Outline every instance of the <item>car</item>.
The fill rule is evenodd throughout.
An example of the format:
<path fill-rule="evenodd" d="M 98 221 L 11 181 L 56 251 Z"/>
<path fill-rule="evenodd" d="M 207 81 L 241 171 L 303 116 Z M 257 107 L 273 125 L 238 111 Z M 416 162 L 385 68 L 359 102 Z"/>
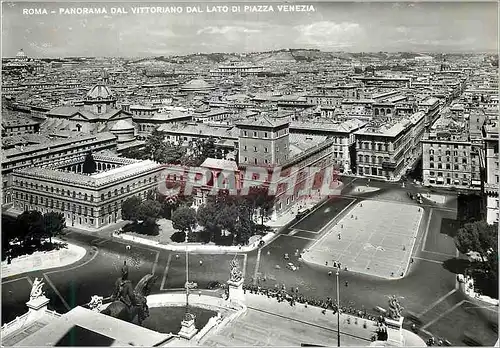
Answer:
<path fill-rule="evenodd" d="M 208 283 L 207 288 L 208 289 L 212 290 L 221 288 L 222 286 L 222 284 L 220 282 L 216 281 L 212 281 Z"/>
<path fill-rule="evenodd" d="M 375 306 L 377 307 L 374 307 L 374 310 L 381 314 L 385 315 L 386 313 L 387 315 L 387 310 L 379 306 Z"/>
<path fill-rule="evenodd" d="M 294 271 L 298 270 L 297 269 L 297 267 L 292 263 L 288 263 L 286 267 L 291 270 Z"/>
<path fill-rule="evenodd" d="M 287 260 L 291 259 L 289 258 L 289 254 L 287 253 L 284 254 L 284 259 Z"/>
<path fill-rule="evenodd" d="M 311 210 L 312 209 L 309 208 L 301 210 L 296 214 L 296 220 L 299 220 L 306 216 Z"/>

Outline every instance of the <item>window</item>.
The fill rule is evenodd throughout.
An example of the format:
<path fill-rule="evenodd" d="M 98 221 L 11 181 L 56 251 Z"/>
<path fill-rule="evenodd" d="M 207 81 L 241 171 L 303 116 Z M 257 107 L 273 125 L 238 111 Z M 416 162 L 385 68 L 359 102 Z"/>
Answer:
<path fill-rule="evenodd" d="M 254 160 L 255 165 L 256 164 L 257 164 L 258 161 L 256 157 Z"/>
<path fill-rule="evenodd" d="M 268 138 L 268 133 L 266 132 L 264 132 L 264 138 Z"/>
<path fill-rule="evenodd" d="M 247 162 L 248 160 L 248 158 L 246 157 L 244 157 L 244 162 Z"/>
<path fill-rule="evenodd" d="M 244 133 L 244 136 L 248 136 L 247 131 L 242 132 Z"/>
<path fill-rule="evenodd" d="M 103 194 L 101 194 L 101 200 L 104 200 L 105 199 L 105 195 Z"/>
<path fill-rule="evenodd" d="M 258 147 L 254 146 L 254 152 L 257 152 L 257 148 Z"/>

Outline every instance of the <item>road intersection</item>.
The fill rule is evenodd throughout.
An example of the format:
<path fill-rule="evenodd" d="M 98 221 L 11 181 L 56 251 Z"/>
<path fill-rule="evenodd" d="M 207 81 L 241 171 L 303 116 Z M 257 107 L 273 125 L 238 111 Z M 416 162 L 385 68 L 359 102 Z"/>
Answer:
<path fill-rule="evenodd" d="M 497 338 L 489 324 L 492 309 L 474 307 L 457 287 L 456 275 L 445 268 L 443 262 L 458 256 L 452 238 L 441 232 L 443 219 L 455 219 L 454 206 L 425 203 L 421 207 L 424 213 L 412 256 L 414 260 L 404 278 L 391 280 L 345 271 L 341 271 L 342 284 L 348 280 L 348 287 L 342 285 L 340 291 L 342 303 L 369 310 L 376 306 L 387 307 L 387 296 L 394 295 L 405 297 L 402 303 L 406 311 L 414 314 L 421 321 L 424 332 L 447 339 L 460 346 L 463 332 L 470 328 L 481 333 L 483 345 L 494 344 Z M 160 293 L 182 288 L 185 281 L 185 259 L 183 254 L 127 242 L 107 237 L 72 232 L 66 236 L 68 241 L 86 247 L 90 252 L 74 266 L 46 271 L 37 271 L 2 279 L 2 323 L 8 322 L 26 311 L 25 303 L 29 296 L 31 281 L 36 277 L 43 277 L 46 282 L 45 290 L 51 301 L 50 307 L 60 312 L 65 312 L 70 308 L 87 303 L 92 295 L 109 296 L 119 273 L 119 268 L 125 259 L 131 266 L 130 277 L 135 284 L 144 274 L 153 273 L 159 277 L 151 293 Z M 403 204 L 416 205 L 401 188 L 392 184 L 371 182 L 371 186 L 380 185 L 380 191 L 358 194 L 348 191 L 346 196 L 330 198 L 305 218 L 284 228 L 273 242 L 257 250 L 248 253 L 204 254 L 190 254 L 189 262 L 190 280 L 196 282 L 200 288 L 206 288 L 210 281 L 226 282 L 229 274 L 229 262 L 236 257 L 242 266 L 247 283 L 254 282 L 270 288 L 277 284 L 296 287 L 306 296 L 323 299 L 335 293 L 335 277 L 327 275 L 331 267 L 303 263 L 296 252 L 306 249 L 323 237 L 330 226 L 334 225 L 355 204 L 366 199 L 375 200 L 380 196 L 385 200 L 389 197 L 398 197 L 397 201 Z M 286 268 L 286 262 L 293 262 L 299 269 L 293 272 Z M 289 254 L 291 260 L 284 260 L 284 253 Z M 356 184 L 362 184 L 362 180 L 356 180 Z M 125 247 L 131 245 L 130 251 Z"/>

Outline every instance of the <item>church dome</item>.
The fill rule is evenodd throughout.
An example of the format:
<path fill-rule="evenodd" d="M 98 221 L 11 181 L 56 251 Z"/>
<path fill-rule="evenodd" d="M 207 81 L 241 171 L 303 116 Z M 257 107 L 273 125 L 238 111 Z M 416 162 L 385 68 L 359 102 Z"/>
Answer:
<path fill-rule="evenodd" d="M 16 54 L 16 58 L 19 59 L 27 59 L 27 57 L 24 51 L 22 50 L 24 49 L 20 49 L 18 53 Z"/>
<path fill-rule="evenodd" d="M 114 99 L 114 96 L 111 91 L 106 85 L 102 84 L 97 84 L 87 93 L 86 98 L 87 99 Z"/>
<path fill-rule="evenodd" d="M 188 91 L 198 91 L 214 89 L 216 87 L 214 87 L 202 79 L 194 79 L 184 84 L 181 88 L 181 90 Z"/>
<path fill-rule="evenodd" d="M 111 131 L 119 131 L 130 130 L 134 129 L 134 126 L 128 122 L 124 120 L 119 120 L 111 129 Z"/>

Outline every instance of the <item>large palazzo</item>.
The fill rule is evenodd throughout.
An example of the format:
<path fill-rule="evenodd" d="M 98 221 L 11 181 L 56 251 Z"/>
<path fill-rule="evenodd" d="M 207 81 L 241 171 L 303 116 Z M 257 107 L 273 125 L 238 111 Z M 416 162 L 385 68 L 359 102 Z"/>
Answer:
<path fill-rule="evenodd" d="M 37 167 L 32 167 L 16 170 L 12 173 L 14 210 L 19 213 L 28 210 L 36 210 L 44 213 L 52 211 L 64 213 L 67 225 L 86 229 L 98 229 L 104 227 L 121 219 L 121 205 L 123 201 L 132 196 L 137 196 L 142 199 L 146 198 L 148 194 L 155 194 L 159 179 L 162 165 L 149 160 L 138 160 L 100 155 L 94 155 L 95 171 L 91 173 L 84 173 L 85 156 L 72 159 L 45 168 Z"/>

